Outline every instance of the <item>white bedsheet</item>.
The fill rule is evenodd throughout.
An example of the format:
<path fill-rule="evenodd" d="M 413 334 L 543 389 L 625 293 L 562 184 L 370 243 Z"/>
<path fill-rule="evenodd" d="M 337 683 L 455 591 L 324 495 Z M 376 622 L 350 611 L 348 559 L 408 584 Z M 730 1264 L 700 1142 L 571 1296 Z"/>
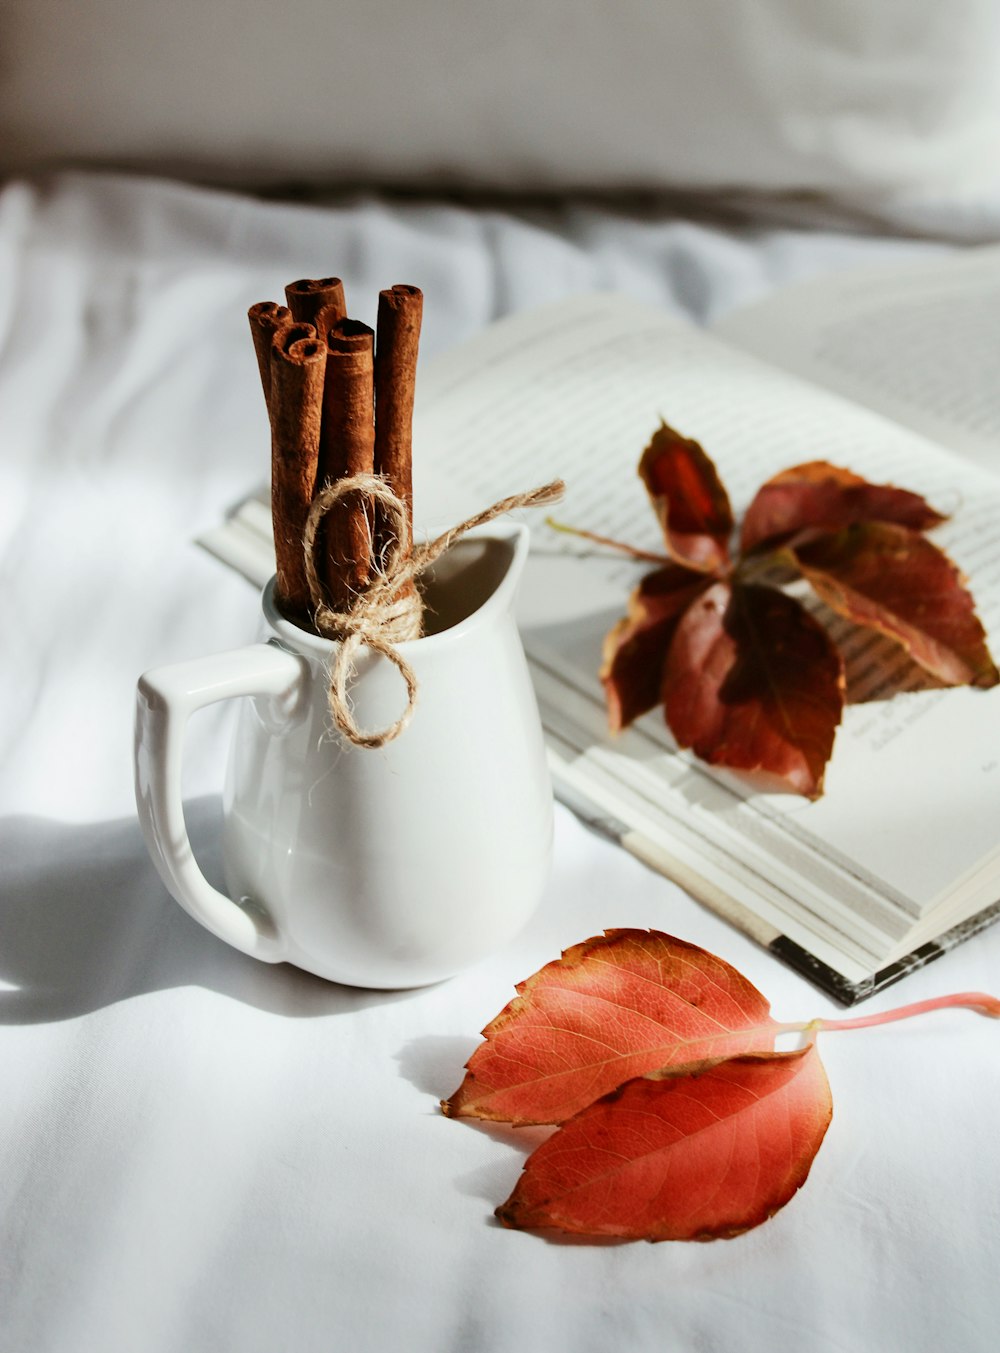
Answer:
<path fill-rule="evenodd" d="M 455 1088 L 481 1028 L 511 996 L 513 985 L 570 944 L 615 925 L 660 927 L 723 954 L 769 994 L 780 1019 L 831 1013 L 832 1004 L 711 914 L 559 810 L 554 875 L 542 909 L 517 942 L 467 974 L 420 993 L 376 994 L 331 986 L 288 967 L 259 966 L 202 932 L 167 896 L 145 855 L 134 816 L 130 770 L 133 682 L 143 668 L 250 640 L 258 604 L 247 584 L 190 543 L 267 472 L 267 433 L 244 310 L 298 275 L 342 274 L 354 313 L 370 321 L 380 286 L 410 280 L 426 291 L 425 352 L 443 349 L 499 313 L 586 288 L 614 287 L 706 317 L 782 282 L 853 263 L 944 247 L 912 241 L 716 226 L 578 205 L 549 213 L 354 199 L 326 206 L 272 204 L 149 181 L 68 175 L 40 185 L 10 184 L 0 196 L 0 540 L 4 629 L 0 793 L 0 1346 L 29 1353 L 269 1353 L 273 1350 L 575 1350 L 994 1350 L 1000 1325 L 1000 1025 L 961 1011 L 822 1041 L 835 1099 L 835 1119 L 804 1190 L 773 1221 L 740 1239 L 707 1245 L 577 1244 L 503 1231 L 491 1216 L 517 1179 L 529 1138 L 443 1119 L 436 1102 Z M 199 715 L 186 761 L 193 834 L 216 877 L 218 793 L 232 709 Z M 879 1008 L 955 989 L 1000 990 L 1000 931 L 994 929 L 874 1001 Z"/>

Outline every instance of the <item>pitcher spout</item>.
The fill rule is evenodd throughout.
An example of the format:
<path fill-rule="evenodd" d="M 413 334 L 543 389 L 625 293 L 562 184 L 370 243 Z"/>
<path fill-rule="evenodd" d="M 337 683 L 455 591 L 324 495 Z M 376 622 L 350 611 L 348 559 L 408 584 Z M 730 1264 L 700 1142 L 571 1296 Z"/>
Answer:
<path fill-rule="evenodd" d="M 523 524 L 493 522 L 464 536 L 421 575 L 420 586 L 424 602 L 423 634 L 428 637 L 486 621 L 490 615 L 511 614 L 530 546 L 530 531 Z"/>

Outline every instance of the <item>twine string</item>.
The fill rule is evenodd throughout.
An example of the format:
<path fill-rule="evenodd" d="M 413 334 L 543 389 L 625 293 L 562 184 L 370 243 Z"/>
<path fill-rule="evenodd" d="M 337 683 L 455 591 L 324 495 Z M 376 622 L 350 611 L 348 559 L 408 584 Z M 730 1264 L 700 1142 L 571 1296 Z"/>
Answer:
<path fill-rule="evenodd" d="M 550 504 L 561 497 L 565 486 L 560 479 L 525 493 L 508 496 L 432 539 L 412 547 L 407 508 L 382 477 L 361 473 L 324 486 L 314 497 L 303 534 L 305 570 L 318 633 L 339 643 L 329 667 L 328 701 L 335 728 L 354 745 L 371 749 L 384 746 L 405 731 L 417 706 L 418 684 L 413 669 L 396 645 L 422 633 L 423 605 L 418 589 L 406 585 L 450 548 L 465 533 L 515 509 Z M 354 495 L 380 506 L 388 540 L 381 558 L 376 559 L 367 585 L 357 593 L 346 611 L 331 607 L 316 565 L 316 544 L 320 523 L 335 506 Z M 407 688 L 407 704 L 399 718 L 384 729 L 366 732 L 356 725 L 349 699 L 349 687 L 362 646 L 382 655 L 396 666 Z"/>

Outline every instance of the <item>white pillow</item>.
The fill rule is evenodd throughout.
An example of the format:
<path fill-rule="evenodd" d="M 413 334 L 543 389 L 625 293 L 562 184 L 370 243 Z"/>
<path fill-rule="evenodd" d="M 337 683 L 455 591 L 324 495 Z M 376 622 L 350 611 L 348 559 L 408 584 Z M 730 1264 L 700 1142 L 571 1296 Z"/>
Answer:
<path fill-rule="evenodd" d="M 991 0 L 532 0 L 287 0 L 277 5 L 231 0 L 15 0 L 8 7 L 0 86 L 0 172 L 22 171 L 52 162 L 121 165 L 254 186 L 369 184 L 526 190 L 721 189 L 817 193 L 871 209 L 996 195 L 1000 172 L 1000 7 Z"/>

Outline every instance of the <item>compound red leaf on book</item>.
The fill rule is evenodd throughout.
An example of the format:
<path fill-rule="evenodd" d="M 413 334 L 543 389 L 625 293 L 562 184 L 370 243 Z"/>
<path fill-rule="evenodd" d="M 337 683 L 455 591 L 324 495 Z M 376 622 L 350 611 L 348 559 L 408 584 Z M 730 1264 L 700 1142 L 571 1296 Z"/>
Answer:
<path fill-rule="evenodd" d="M 681 747 L 691 747 L 699 757 L 714 765 L 756 774 L 762 787 L 786 786 L 812 798 L 819 794 L 844 704 L 845 688 L 842 657 L 824 628 L 793 598 L 776 589 L 752 584 L 717 582 L 691 605 L 677 626 L 663 678 L 662 690 L 667 721 Z"/>
<path fill-rule="evenodd" d="M 974 603 L 956 565 L 921 533 L 945 520 L 921 495 L 892 485 L 871 483 L 849 470 L 816 459 L 774 475 L 756 494 L 743 521 L 739 552 L 730 555 L 733 513 L 716 467 L 700 445 L 662 422 L 639 461 L 639 474 L 651 496 L 671 559 L 644 578 L 629 598 L 627 613 L 605 636 L 600 673 L 611 732 L 618 732 L 662 702 L 667 723 L 677 742 L 711 765 L 754 775 L 757 787 L 820 797 L 844 702 L 843 662 L 831 636 L 786 588 L 789 578 L 800 574 L 833 612 L 900 642 L 920 666 L 946 683 L 990 687 L 1000 682 Z M 647 560 L 653 555 L 591 534 L 590 540 Z"/>
<path fill-rule="evenodd" d="M 772 1050 L 776 1028 L 766 998 L 729 964 L 697 947 L 656 931 L 611 930 L 570 949 L 517 987 L 517 996 L 483 1031 L 485 1041 L 471 1057 L 463 1083 L 443 1107 L 447 1114 L 523 1124 L 559 1123 L 630 1078 L 652 1071 L 736 1053 Z"/>
<path fill-rule="evenodd" d="M 503 1225 L 516 1228 L 555 1228 L 574 1234 L 653 1240 L 702 1240 L 733 1237 L 769 1219 L 804 1183 L 832 1116 L 831 1090 L 814 1044 L 793 1052 L 743 1055 L 681 1069 L 669 1069 L 631 1080 L 576 1114 L 532 1153 L 510 1198 L 496 1212 Z"/>

